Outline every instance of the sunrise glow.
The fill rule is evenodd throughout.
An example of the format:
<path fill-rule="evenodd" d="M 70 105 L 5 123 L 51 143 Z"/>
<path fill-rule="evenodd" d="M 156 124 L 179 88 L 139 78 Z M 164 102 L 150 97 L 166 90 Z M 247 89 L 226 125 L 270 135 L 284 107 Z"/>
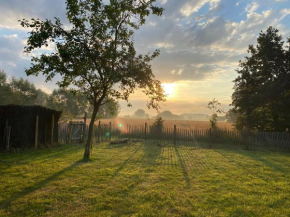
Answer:
<path fill-rule="evenodd" d="M 164 88 L 165 95 L 169 98 L 173 96 L 175 92 L 175 88 L 176 84 L 174 83 L 164 83 L 163 85 L 162 83 L 163 90 Z"/>

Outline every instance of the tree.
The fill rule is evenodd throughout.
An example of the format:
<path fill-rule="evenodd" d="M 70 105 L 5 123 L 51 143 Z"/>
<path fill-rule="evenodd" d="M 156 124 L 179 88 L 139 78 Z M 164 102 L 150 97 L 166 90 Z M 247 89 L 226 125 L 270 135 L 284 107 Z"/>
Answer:
<path fill-rule="evenodd" d="M 22 105 L 40 105 L 44 106 L 46 102 L 47 94 L 40 90 L 41 89 L 36 89 L 35 85 L 27 80 L 22 78 L 16 79 L 18 78 L 12 77 L 10 83 L 7 79 L 7 74 L 2 70 L 0 70 L 0 104 L 3 105 L 11 104 Z"/>
<path fill-rule="evenodd" d="M 88 117 L 92 117 L 93 108 L 90 104 L 86 97 L 78 93 L 73 94 L 69 91 L 65 89 L 55 89 L 57 90 L 53 90 L 52 94 L 48 97 L 47 102 L 47 106 L 50 108 L 63 111 L 63 115 L 67 118 L 71 119 L 72 118 L 83 116 L 86 112 L 88 113 Z M 112 118 L 117 116 L 119 112 L 120 107 L 118 103 L 112 99 L 111 99 L 104 105 L 100 106 L 97 116 L 99 118 Z"/>
<path fill-rule="evenodd" d="M 162 133 L 162 131 L 164 126 L 163 122 L 165 121 L 161 118 L 163 117 L 157 116 L 155 121 L 150 128 L 151 133 L 155 136 L 156 136 L 156 138 L 160 136 Z"/>
<path fill-rule="evenodd" d="M 24 19 L 20 21 L 22 26 L 28 28 L 32 29 L 25 48 L 25 53 L 30 53 L 39 48 L 51 44 L 55 46 L 55 52 L 51 53 L 44 53 L 39 56 L 32 57 L 32 63 L 31 68 L 26 70 L 27 75 L 38 75 L 40 72 L 46 76 L 46 81 L 51 80 L 56 74 L 60 74 L 62 78 L 58 83 L 61 88 L 70 87 L 71 91 L 80 93 L 87 97 L 93 107 L 93 111 L 91 121 L 89 125 L 88 136 L 85 147 L 84 160 L 89 160 L 93 128 L 96 117 L 100 107 L 107 102 L 106 98 L 129 100 L 129 96 L 137 88 L 141 88 L 149 99 L 148 107 L 159 109 L 158 101 L 164 101 L 165 97 L 160 81 L 156 80 L 152 72 L 149 62 L 159 55 L 158 49 L 153 54 L 137 55 L 134 46 L 133 34 L 135 30 L 145 23 L 147 17 L 150 13 L 161 16 L 163 9 L 153 5 L 156 0 L 112 0 L 108 1 L 96 0 L 66 0 L 67 17 L 72 27 L 71 29 L 67 29 L 61 24 L 60 20 L 56 18 L 54 22 L 50 20 L 41 21 L 37 19 L 33 19 L 30 21 Z"/>
<path fill-rule="evenodd" d="M 14 104 L 23 105 L 33 105 L 35 101 L 37 98 L 37 90 L 34 84 L 30 82 L 26 79 L 20 78 L 18 79 L 14 77 L 13 76 L 9 85 L 12 90 L 13 94 L 13 102 Z"/>
<path fill-rule="evenodd" d="M 284 50 L 284 43 L 282 40 L 282 36 L 278 35 L 278 30 L 270 26 L 265 33 L 261 31 L 259 36 L 257 39 L 257 46 L 249 45 L 248 52 L 251 56 L 247 57 L 246 56 L 244 61 L 240 61 L 240 68 L 236 70 L 239 75 L 235 80 L 234 92 L 232 96 L 232 104 L 238 115 L 236 125 L 238 129 L 246 128 L 256 130 L 281 131 L 285 131 L 285 128 L 289 128 L 289 112 L 290 106 L 289 97 L 286 96 L 290 89 L 290 77 L 289 50 Z"/>
<path fill-rule="evenodd" d="M 47 102 L 47 106 L 50 108 L 63 111 L 63 115 L 66 117 L 70 118 L 74 118 L 81 115 L 85 115 L 84 114 L 88 107 L 89 106 L 87 101 L 85 97 L 77 93 L 74 95 L 70 92 L 64 89 L 55 89 L 57 90 L 53 90 L 52 94 L 49 97 Z"/>
<path fill-rule="evenodd" d="M 100 107 L 97 116 L 99 118 L 113 118 L 117 117 L 120 112 L 120 106 L 118 102 L 113 99 L 106 99 L 107 103 L 101 106 Z"/>
<path fill-rule="evenodd" d="M 229 110 L 226 114 L 226 116 L 225 116 L 228 123 L 236 123 L 237 119 L 238 116 L 237 111 L 236 111 L 232 108 L 233 109 L 229 109 Z"/>
<path fill-rule="evenodd" d="M 46 106 L 47 105 L 47 101 L 49 96 L 50 95 L 46 93 L 40 89 L 37 89 L 37 96 L 34 102 L 35 106 L 36 105 Z"/>
<path fill-rule="evenodd" d="M 208 108 L 214 113 L 211 115 L 210 122 L 210 127 L 213 129 L 217 129 L 218 115 L 216 114 L 220 114 L 223 113 L 223 110 L 219 108 L 221 106 L 221 102 L 220 104 L 217 99 L 216 101 L 214 97 L 214 99 L 208 103 L 207 108 Z"/>
<path fill-rule="evenodd" d="M 134 116 L 140 118 L 144 118 L 146 113 L 145 112 L 143 109 L 138 109 L 134 114 Z"/>
<path fill-rule="evenodd" d="M 158 115 L 164 119 L 172 119 L 177 120 L 181 118 L 179 117 L 181 116 L 177 115 L 174 114 L 170 111 L 167 110 L 162 112 Z"/>
<path fill-rule="evenodd" d="M 12 100 L 11 98 L 12 92 L 12 91 L 8 83 L 7 82 L 7 76 L 4 70 L 0 70 L 0 105 L 11 104 Z"/>

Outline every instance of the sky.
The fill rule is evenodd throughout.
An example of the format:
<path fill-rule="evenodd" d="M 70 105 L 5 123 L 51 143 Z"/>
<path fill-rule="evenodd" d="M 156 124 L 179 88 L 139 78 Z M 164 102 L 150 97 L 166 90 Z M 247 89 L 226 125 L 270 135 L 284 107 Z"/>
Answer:
<path fill-rule="evenodd" d="M 240 59 L 242 61 L 247 54 L 248 45 L 255 44 L 260 31 L 265 31 L 269 25 L 277 28 L 285 41 L 290 35 L 290 0 L 259 0 L 255 1 L 243 0 L 236 1 L 232 0 L 157 0 L 156 5 L 164 7 L 164 12 L 161 17 L 153 16 L 148 17 L 146 24 L 136 31 L 134 38 L 137 52 L 142 54 L 159 48 L 162 54 L 152 61 L 152 69 L 157 79 L 163 83 L 165 91 L 168 95 L 166 103 L 161 103 L 161 111 L 169 110 L 175 114 L 190 113 L 211 113 L 206 107 L 208 102 L 214 98 L 219 100 L 226 112 L 230 107 L 233 90 L 233 81 L 237 76 L 236 70 Z M 28 35 L 28 30 L 21 27 L 18 20 L 36 18 L 43 20 L 58 17 L 64 25 L 68 25 L 65 13 L 65 0 L 0 0 L 0 69 L 4 70 L 9 76 L 22 77 L 34 83 L 36 87 L 48 93 L 57 88 L 56 83 L 60 77 L 56 77 L 52 82 L 46 83 L 43 75 L 26 77 L 25 70 L 31 65 L 30 57 L 23 53 Z M 128 108 L 125 102 L 120 101 L 121 109 L 121 115 L 133 114 L 137 109 L 142 108 L 152 115 L 156 115 L 156 110 L 146 110 L 147 97 L 137 90 L 130 98 L 133 107 Z M 42 52 L 49 52 L 53 48 L 48 47 Z"/>

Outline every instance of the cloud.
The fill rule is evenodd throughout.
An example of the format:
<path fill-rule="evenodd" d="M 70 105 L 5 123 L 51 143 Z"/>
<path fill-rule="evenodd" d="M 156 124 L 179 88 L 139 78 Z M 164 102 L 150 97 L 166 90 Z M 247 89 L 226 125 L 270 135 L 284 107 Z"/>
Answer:
<path fill-rule="evenodd" d="M 29 80 L 31 82 L 35 83 L 36 87 L 43 89 L 45 92 L 49 92 L 53 89 L 57 87 L 55 83 L 59 77 L 54 79 L 53 82 L 46 83 L 44 75 L 39 75 L 38 77 L 32 76 L 27 77 L 25 73 L 25 68 L 29 68 L 31 63 L 30 61 L 30 57 L 23 53 L 23 49 L 25 45 L 22 39 L 18 35 L 14 34 L 12 35 L 8 35 L 0 36 L 0 69 L 3 69 L 9 77 L 14 76 L 17 78 L 22 77 Z"/>
<path fill-rule="evenodd" d="M 204 6 L 208 4 L 209 6 L 209 10 L 214 10 L 219 5 L 220 1 L 220 0 L 172 0 L 168 0 L 166 1 L 162 1 L 163 4 L 161 4 L 165 9 L 164 16 L 168 18 L 187 17 L 191 16 L 191 15 L 196 13 Z"/>
<path fill-rule="evenodd" d="M 260 5 L 256 2 L 251 2 L 253 3 L 250 3 L 246 6 L 245 11 L 249 13 L 251 13 L 255 11 L 256 11 L 256 10 L 259 6 Z"/>
<path fill-rule="evenodd" d="M 43 1 L 27 0 L 23 1 L 15 0 L 11 0 L 7 1 L 1 1 L 1 5 L 0 9 L 1 19 L 0 28 L 5 28 L 22 29 L 18 21 L 23 19 L 40 18 L 41 20 L 48 19 L 54 19 L 54 17 L 60 18 L 63 23 L 66 24 L 68 23 L 65 12 L 65 8 L 66 8 L 64 0 L 55 0 Z"/>

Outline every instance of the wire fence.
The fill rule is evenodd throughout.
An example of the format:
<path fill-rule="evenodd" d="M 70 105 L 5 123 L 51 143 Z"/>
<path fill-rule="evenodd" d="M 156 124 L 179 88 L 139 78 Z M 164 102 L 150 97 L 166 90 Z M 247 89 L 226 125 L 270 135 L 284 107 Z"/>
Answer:
<path fill-rule="evenodd" d="M 174 127 L 169 127 L 157 128 L 146 124 L 142 125 L 116 125 L 111 123 L 102 125 L 100 121 L 94 128 L 93 133 L 94 142 L 97 143 L 126 138 L 153 141 L 161 144 L 172 143 L 176 145 L 182 145 L 191 146 L 195 148 L 219 148 L 242 149 L 249 150 L 272 151 L 290 152 L 290 137 L 288 132 L 256 132 L 243 130 L 243 131 L 220 129 L 212 130 L 214 129 L 178 129 L 175 124 Z M 70 143 L 71 133 L 70 124 L 60 124 L 59 129 L 59 138 L 61 143 Z M 84 134 L 83 139 L 79 141 L 81 142 L 85 141 L 85 133 Z M 83 131 L 87 132 L 88 125 Z"/>

